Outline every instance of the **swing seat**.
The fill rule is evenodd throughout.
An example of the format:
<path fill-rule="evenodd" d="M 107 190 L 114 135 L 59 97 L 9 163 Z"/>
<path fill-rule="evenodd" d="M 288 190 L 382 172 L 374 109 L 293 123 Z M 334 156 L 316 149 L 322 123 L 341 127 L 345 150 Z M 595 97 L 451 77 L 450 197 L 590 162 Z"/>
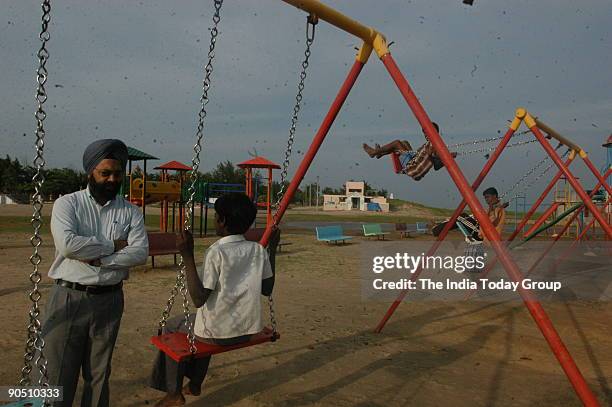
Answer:
<path fill-rule="evenodd" d="M 151 337 L 151 343 L 156 346 L 159 350 L 177 362 L 185 361 L 193 356 L 189 348 L 189 344 L 186 333 L 176 332 Z M 196 340 L 196 351 L 193 355 L 194 358 L 200 358 L 216 354 L 256 345 L 268 342 L 273 342 L 280 338 L 280 334 L 275 334 L 271 328 L 265 327 L 262 331 L 252 336 L 249 341 L 240 344 L 224 346 L 200 342 Z"/>

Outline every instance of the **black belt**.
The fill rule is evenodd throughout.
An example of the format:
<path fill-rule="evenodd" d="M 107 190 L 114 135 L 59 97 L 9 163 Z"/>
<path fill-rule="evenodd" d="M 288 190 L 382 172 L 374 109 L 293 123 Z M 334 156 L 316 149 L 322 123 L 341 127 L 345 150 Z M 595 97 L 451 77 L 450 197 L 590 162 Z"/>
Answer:
<path fill-rule="evenodd" d="M 82 285 L 78 283 L 69 282 L 61 279 L 57 279 L 56 284 L 64 287 L 80 291 L 83 291 L 89 294 L 102 294 L 122 289 L 122 282 L 112 285 L 101 285 L 103 286 L 95 285 Z"/>

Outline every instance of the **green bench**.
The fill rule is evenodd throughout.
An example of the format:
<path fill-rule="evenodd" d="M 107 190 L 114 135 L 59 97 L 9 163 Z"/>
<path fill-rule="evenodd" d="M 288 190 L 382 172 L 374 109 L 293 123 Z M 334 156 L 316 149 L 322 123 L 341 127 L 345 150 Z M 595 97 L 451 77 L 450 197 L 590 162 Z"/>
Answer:
<path fill-rule="evenodd" d="M 383 241 L 385 236 L 386 235 L 390 233 L 388 232 L 383 232 L 380 224 L 362 224 L 364 236 L 369 238 L 370 237 L 376 236 L 379 240 L 381 237 Z"/>

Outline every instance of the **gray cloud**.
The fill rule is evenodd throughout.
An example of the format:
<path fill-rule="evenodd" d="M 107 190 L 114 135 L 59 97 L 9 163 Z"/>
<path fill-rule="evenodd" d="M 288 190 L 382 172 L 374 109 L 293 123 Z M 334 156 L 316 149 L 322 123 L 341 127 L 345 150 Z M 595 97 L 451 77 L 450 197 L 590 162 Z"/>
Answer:
<path fill-rule="evenodd" d="M 331 5 L 384 32 L 395 43 L 390 49 L 431 117 L 439 123 L 447 144 L 497 135 L 497 130 L 504 131 L 517 106 L 523 106 L 582 145 L 599 167 L 604 163 L 602 142 L 612 129 L 612 76 L 608 73 L 612 62 L 610 30 L 612 7 L 609 1 L 476 2 L 472 8 L 456 2 L 406 1 L 344 1 L 328 1 Z M 166 160 L 190 161 L 201 87 L 202 69 L 208 46 L 212 2 L 113 1 L 85 2 L 54 2 L 51 49 L 46 153 L 49 165 L 78 167 L 82 150 L 92 139 L 110 136 L 123 138 L 129 144 Z M 203 163 L 207 170 L 226 158 L 235 162 L 248 158 L 247 151 L 255 147 L 260 154 L 281 162 L 304 48 L 305 15 L 280 1 L 266 0 L 225 2 L 212 86 Z M 401 136 L 418 145 L 423 141 L 420 129 L 381 64 L 372 56 L 306 178 L 311 181 L 318 175 L 326 185 L 337 186 L 349 178 L 361 179 L 394 192 L 397 196 L 447 207 L 461 200 L 445 171 L 433 173 L 420 183 L 392 174 L 387 160 L 371 160 L 361 152 L 361 142 L 385 142 Z M 14 1 L 0 2 L 0 95 L 0 153 L 22 158 L 32 156 L 34 70 L 40 15 L 38 3 Z M 295 150 L 304 152 L 349 68 L 359 41 L 324 23 L 318 25 Z M 485 184 L 507 188 L 544 156 L 540 148 L 535 145 L 505 153 Z M 481 154 L 459 161 L 468 179 L 473 179 L 486 160 Z M 575 171 L 589 187 L 595 180 L 578 164 Z M 296 168 L 302 155 L 294 153 L 292 169 Z M 531 190 L 530 198 L 543 186 L 542 181 Z"/>

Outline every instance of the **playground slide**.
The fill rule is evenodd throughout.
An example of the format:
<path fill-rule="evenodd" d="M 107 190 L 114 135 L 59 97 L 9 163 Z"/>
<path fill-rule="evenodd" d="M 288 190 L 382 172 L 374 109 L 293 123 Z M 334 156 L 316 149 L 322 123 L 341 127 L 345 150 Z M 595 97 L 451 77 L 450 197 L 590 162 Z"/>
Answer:
<path fill-rule="evenodd" d="M 180 184 L 175 181 L 164 182 L 152 181 L 147 181 L 146 186 L 146 195 L 145 200 L 146 204 L 149 204 L 165 200 L 170 202 L 179 201 L 181 196 L 180 191 Z M 132 181 L 131 190 L 131 197 L 130 201 L 135 205 L 142 206 L 142 202 L 143 188 L 144 184 L 142 178 L 137 178 Z"/>
<path fill-rule="evenodd" d="M 557 209 L 560 206 L 561 202 L 554 202 L 540 217 L 524 234 L 524 238 L 527 238 L 529 236 L 543 224 Z"/>

